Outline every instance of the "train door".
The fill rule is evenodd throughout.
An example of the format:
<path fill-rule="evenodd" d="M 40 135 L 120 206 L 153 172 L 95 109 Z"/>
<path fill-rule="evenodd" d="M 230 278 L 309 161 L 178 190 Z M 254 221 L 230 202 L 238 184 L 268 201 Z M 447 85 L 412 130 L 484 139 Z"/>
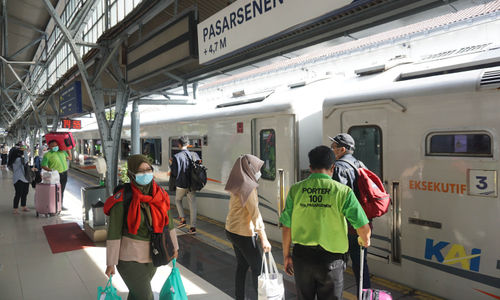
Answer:
<path fill-rule="evenodd" d="M 362 105 L 358 107 L 347 109 L 339 109 L 339 112 L 341 132 L 348 132 L 354 139 L 356 144 L 354 156 L 365 164 L 368 168 L 379 176 L 384 183 L 386 189 L 391 195 L 392 202 L 391 209 L 383 216 L 373 220 L 372 245 L 368 252 L 371 258 L 388 262 L 400 263 L 401 259 L 401 210 L 399 198 L 399 183 L 395 180 L 391 180 L 392 177 L 389 163 L 386 159 L 384 151 L 389 143 L 388 124 L 388 111 L 386 107 L 382 106 L 378 108 L 372 105 L 365 107 Z"/>
<path fill-rule="evenodd" d="M 296 172 L 295 120 L 294 115 L 278 115 L 273 117 L 252 119 L 252 134 L 253 138 L 252 149 L 253 154 L 263 160 L 264 164 L 261 170 L 261 177 L 258 190 L 259 196 L 259 205 L 264 221 L 271 224 L 277 225 L 279 216 L 280 208 L 283 207 L 283 203 L 280 204 L 280 193 L 282 202 L 284 200 L 282 195 L 286 195 L 286 191 L 295 180 Z"/>

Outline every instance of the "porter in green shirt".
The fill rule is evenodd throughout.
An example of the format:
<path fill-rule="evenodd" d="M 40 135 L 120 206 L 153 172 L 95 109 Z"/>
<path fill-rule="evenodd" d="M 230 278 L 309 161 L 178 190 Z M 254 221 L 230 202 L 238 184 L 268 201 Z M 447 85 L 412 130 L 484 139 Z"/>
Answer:
<path fill-rule="evenodd" d="M 60 150 L 58 151 L 50 151 L 46 153 L 43 157 L 41 165 L 43 167 L 47 167 L 60 173 L 62 173 L 68 170 L 67 156 L 68 158 L 69 154 L 65 151 Z"/>
<path fill-rule="evenodd" d="M 319 245 L 326 250 L 333 253 L 345 253 L 348 249 L 347 228 L 346 217 L 356 229 L 368 223 L 368 220 L 361 206 L 350 188 L 333 180 L 330 176 L 320 173 L 313 173 L 305 180 L 293 185 L 290 189 L 286 202 L 285 209 L 280 218 L 280 222 L 285 226 L 291 228 L 292 242 L 307 246 L 315 246 Z"/>

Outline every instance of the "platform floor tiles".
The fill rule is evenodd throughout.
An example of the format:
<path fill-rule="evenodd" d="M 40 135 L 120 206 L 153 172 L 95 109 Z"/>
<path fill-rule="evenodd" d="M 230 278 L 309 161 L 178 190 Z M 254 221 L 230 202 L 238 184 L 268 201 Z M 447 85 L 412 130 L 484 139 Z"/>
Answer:
<path fill-rule="evenodd" d="M 28 206 L 31 212 L 22 212 L 18 215 L 12 214 L 12 201 L 14 194 L 14 188 L 12 182 L 12 174 L 9 170 L 1 169 L 0 175 L 0 300 L 68 300 L 95 300 L 97 296 L 97 287 L 106 285 L 107 278 L 104 274 L 105 264 L 105 249 L 102 245 L 64 253 L 52 254 L 44 233 L 42 226 L 70 222 L 78 222 L 81 226 L 81 217 L 80 186 L 87 186 L 89 182 L 80 182 L 74 177 L 70 177 L 63 205 L 70 209 L 62 212 L 59 217 L 35 217 L 34 200 L 34 189 L 30 188 L 28 199 Z M 232 299 L 228 295 L 180 264 L 178 264 L 189 299 Z M 164 282 L 171 270 L 170 266 L 164 266 L 159 268 L 153 280 L 152 284 L 156 299 Z M 127 289 L 118 273 L 112 280 L 121 297 L 126 300 Z"/>

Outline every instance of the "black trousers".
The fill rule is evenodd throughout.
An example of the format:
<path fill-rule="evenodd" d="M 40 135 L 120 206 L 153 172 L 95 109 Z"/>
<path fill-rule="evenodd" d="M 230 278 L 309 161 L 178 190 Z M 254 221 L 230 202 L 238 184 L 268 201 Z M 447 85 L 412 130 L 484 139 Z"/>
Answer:
<path fill-rule="evenodd" d="M 21 206 L 25 208 L 26 204 L 27 197 L 29 190 L 29 184 L 21 181 L 22 180 L 18 180 L 14 185 L 15 189 L 15 195 L 13 201 L 13 209 L 17 209 L 19 205 L 19 200 L 21 200 Z"/>
<path fill-rule="evenodd" d="M 354 275 L 356 280 L 357 290 L 359 290 L 360 268 L 360 247 L 358 243 L 357 235 L 348 234 L 349 246 L 349 252 L 350 258 L 352 262 L 352 267 Z M 363 288 L 370 288 L 371 286 L 368 264 L 367 263 L 367 251 L 365 251 L 364 254 L 363 282 Z"/>
<path fill-rule="evenodd" d="M 68 177 L 67 176 L 67 171 L 64 172 L 60 173 L 59 172 L 60 177 L 61 191 L 61 208 L 63 205 L 64 193 L 67 182 Z"/>
<path fill-rule="evenodd" d="M 295 245 L 292 256 L 297 297 L 300 300 L 308 300 L 317 298 L 317 300 L 341 300 L 343 289 L 343 274 L 346 267 L 343 254 L 335 254 L 329 253 L 325 255 L 316 249 L 311 251 L 303 249 L 308 247 L 303 247 Z"/>
<path fill-rule="evenodd" d="M 255 293 L 257 293 L 257 279 L 260 274 L 262 263 L 262 256 L 256 242 L 256 238 L 238 235 L 230 232 L 226 230 L 226 234 L 229 240 L 233 245 L 237 261 L 235 284 L 236 292 L 236 300 L 241 300 L 245 299 L 245 280 L 247 271 L 250 267 L 252 275 L 252 282 Z"/>

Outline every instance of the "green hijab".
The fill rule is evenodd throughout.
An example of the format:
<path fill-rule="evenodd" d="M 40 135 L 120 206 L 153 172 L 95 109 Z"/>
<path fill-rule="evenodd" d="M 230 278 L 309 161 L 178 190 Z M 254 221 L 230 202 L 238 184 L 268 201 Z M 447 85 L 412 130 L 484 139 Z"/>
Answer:
<path fill-rule="evenodd" d="M 135 154 L 137 155 L 132 155 L 128 158 L 127 162 L 128 168 L 128 174 L 127 174 L 132 184 L 136 187 L 145 195 L 152 195 L 152 181 L 147 185 L 142 185 L 138 184 L 135 180 L 135 174 L 136 174 L 138 170 L 140 165 L 145 162 L 146 163 L 153 169 L 150 158 L 144 155 L 140 154 Z"/>

